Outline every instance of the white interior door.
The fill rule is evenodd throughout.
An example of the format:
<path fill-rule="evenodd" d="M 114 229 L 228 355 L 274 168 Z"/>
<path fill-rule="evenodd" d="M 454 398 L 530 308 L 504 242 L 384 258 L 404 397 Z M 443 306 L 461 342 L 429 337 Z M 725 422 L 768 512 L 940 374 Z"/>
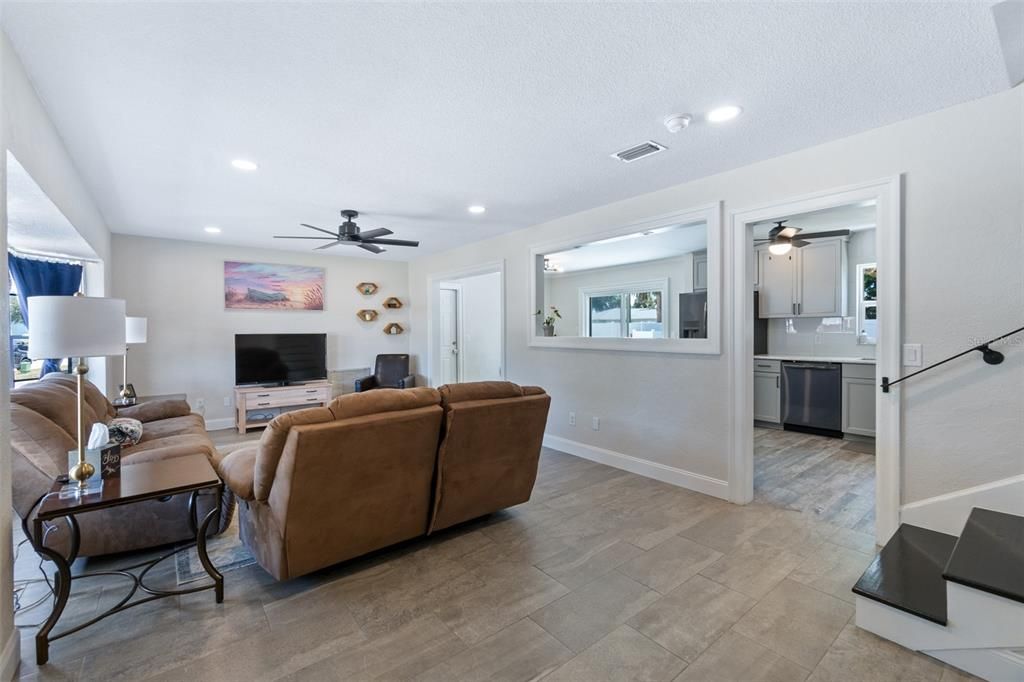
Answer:
<path fill-rule="evenodd" d="M 440 384 L 455 383 L 460 382 L 458 356 L 459 351 L 458 340 L 458 291 L 450 288 L 440 288 L 440 297 L 439 326 L 440 378 Z"/>

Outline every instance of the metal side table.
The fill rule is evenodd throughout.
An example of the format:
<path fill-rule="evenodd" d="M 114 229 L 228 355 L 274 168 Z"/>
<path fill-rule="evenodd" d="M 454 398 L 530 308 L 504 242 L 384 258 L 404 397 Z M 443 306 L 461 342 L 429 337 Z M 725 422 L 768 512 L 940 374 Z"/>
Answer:
<path fill-rule="evenodd" d="M 52 611 L 35 636 L 37 665 L 47 663 L 50 643 L 91 626 L 108 617 L 132 607 L 158 599 L 214 589 L 217 604 L 223 602 L 223 577 L 209 560 L 206 545 L 209 526 L 219 514 L 223 484 L 205 456 L 198 454 L 178 458 L 122 466 L 120 478 L 104 480 L 102 491 L 86 495 L 61 499 L 62 484 L 54 483 L 53 488 L 37 502 L 38 512 L 33 521 L 33 532 L 25 528 L 26 535 L 31 538 L 35 551 L 55 563 L 57 570 L 54 582 L 54 601 Z M 88 512 L 163 498 L 189 493 L 188 516 L 189 525 L 196 537 L 195 542 L 168 551 L 156 558 L 119 569 L 72 575 L 71 566 L 77 557 L 80 539 L 77 515 Z M 132 585 L 125 597 L 100 615 L 56 635 L 50 634 L 60 619 L 68 600 L 73 582 L 101 575 L 117 575 L 130 578 Z M 194 546 L 205 572 L 213 579 L 212 584 L 178 590 L 162 590 L 146 584 L 146 574 L 163 560 Z M 70 526 L 70 548 L 67 556 L 43 545 L 40 539 L 44 537 L 43 523 L 64 518 Z M 216 490 L 218 503 L 200 522 L 196 504 L 199 491 Z M 140 590 L 147 595 L 133 599 Z"/>

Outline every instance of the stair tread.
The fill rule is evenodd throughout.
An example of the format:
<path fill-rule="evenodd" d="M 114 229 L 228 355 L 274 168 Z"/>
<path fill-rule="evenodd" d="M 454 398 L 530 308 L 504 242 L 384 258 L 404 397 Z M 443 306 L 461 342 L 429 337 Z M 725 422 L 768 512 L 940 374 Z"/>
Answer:
<path fill-rule="evenodd" d="M 853 588 L 855 594 L 877 601 L 944 626 L 947 622 L 946 589 L 943 571 L 957 541 L 957 537 L 903 523 L 882 549 Z"/>
<path fill-rule="evenodd" d="M 1024 517 L 974 507 L 945 568 L 944 577 L 948 580 L 1024 603 Z"/>

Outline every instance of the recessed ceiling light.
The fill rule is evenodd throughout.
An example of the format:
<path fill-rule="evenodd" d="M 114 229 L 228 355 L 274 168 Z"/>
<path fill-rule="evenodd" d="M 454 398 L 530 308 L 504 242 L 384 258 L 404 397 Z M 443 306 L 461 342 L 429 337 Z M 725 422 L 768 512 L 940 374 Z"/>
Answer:
<path fill-rule="evenodd" d="M 467 209 L 469 213 L 474 214 L 482 214 L 486 212 L 486 207 L 481 205 L 470 205 Z"/>
<path fill-rule="evenodd" d="M 259 168 L 258 164 L 252 161 L 244 159 L 236 159 L 231 162 L 231 164 L 235 169 L 246 171 L 254 171 Z"/>
<path fill-rule="evenodd" d="M 217 234 L 221 233 L 221 228 L 214 226 L 207 226 L 203 228 L 205 232 L 211 234 Z"/>
<path fill-rule="evenodd" d="M 714 109 L 709 112 L 706 117 L 709 122 L 716 123 L 725 122 L 736 118 L 742 111 L 741 107 L 733 105 L 726 105 Z"/>

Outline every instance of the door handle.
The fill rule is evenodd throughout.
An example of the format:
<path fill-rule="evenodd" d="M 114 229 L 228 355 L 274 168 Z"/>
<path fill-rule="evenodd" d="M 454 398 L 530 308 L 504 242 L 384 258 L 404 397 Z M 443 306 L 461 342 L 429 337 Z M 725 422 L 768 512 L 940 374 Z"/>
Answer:
<path fill-rule="evenodd" d="M 776 376 L 776 388 L 780 388 L 780 380 L 779 376 Z"/>

